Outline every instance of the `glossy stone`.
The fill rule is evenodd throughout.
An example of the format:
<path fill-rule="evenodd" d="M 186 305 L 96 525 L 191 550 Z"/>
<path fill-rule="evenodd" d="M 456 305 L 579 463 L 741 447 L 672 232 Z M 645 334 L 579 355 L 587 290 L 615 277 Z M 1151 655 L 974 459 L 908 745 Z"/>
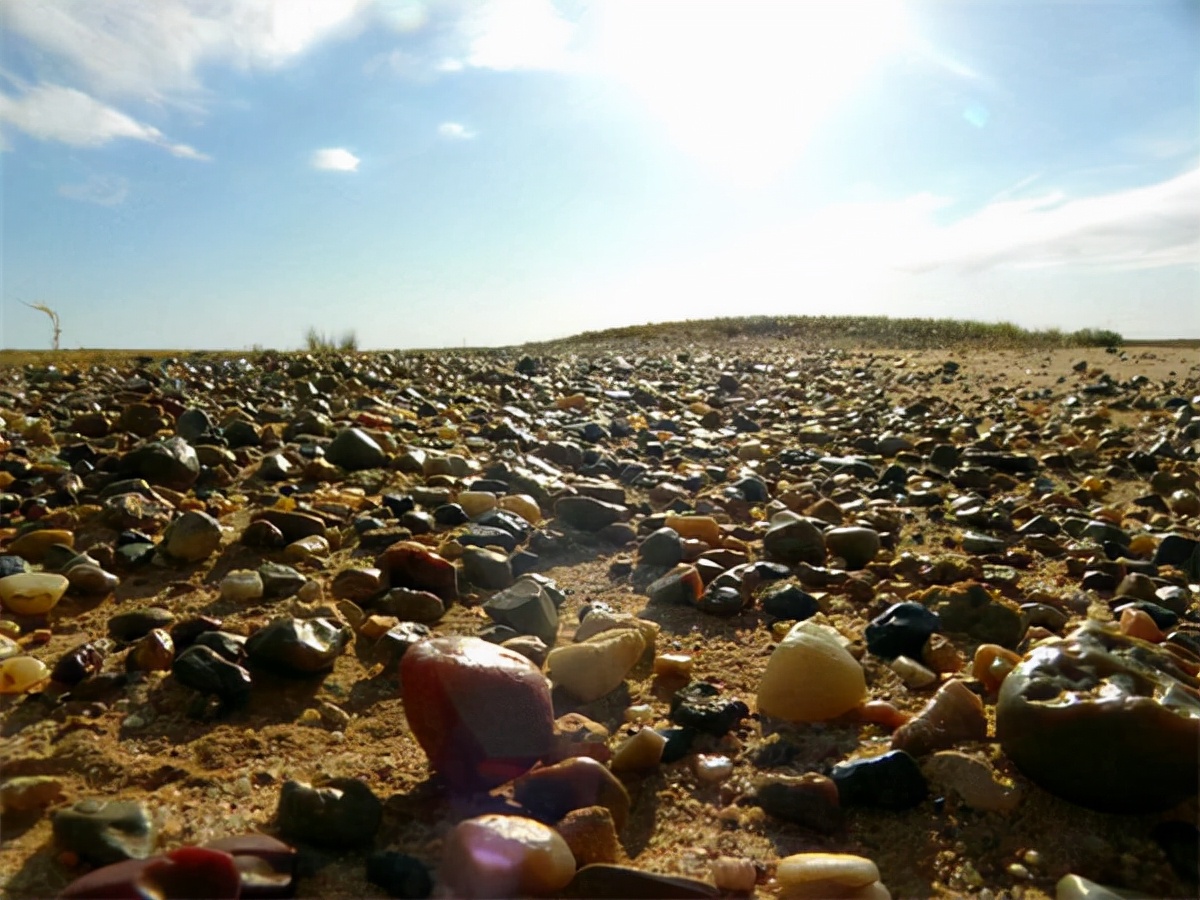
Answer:
<path fill-rule="evenodd" d="M 375 564 L 385 575 L 393 587 L 405 587 L 432 592 L 444 601 L 449 602 L 458 599 L 457 571 L 452 563 L 417 542 L 402 541 L 389 547 L 376 559 Z"/>
<path fill-rule="evenodd" d="M 671 701 L 670 720 L 678 725 L 719 737 L 730 731 L 749 715 L 749 708 L 740 700 L 720 696 L 717 687 L 707 682 L 696 682 L 676 692 Z"/>
<path fill-rule="evenodd" d="M 17 655 L 0 661 L 0 694 L 27 693 L 42 688 L 50 676 L 50 669 L 40 660 L 32 656 Z"/>
<path fill-rule="evenodd" d="M 204 693 L 215 694 L 227 701 L 240 701 L 248 695 L 251 687 L 251 676 L 245 668 L 224 658 L 209 647 L 196 644 L 186 650 L 175 659 L 171 671 L 176 680 L 181 684 Z"/>
<path fill-rule="evenodd" d="M 764 589 L 760 598 L 760 604 L 764 613 L 777 619 L 788 621 L 803 621 L 811 617 L 821 610 L 817 600 L 797 585 L 790 583 L 780 583 Z"/>
<path fill-rule="evenodd" d="M 275 818 L 284 836 L 325 846 L 349 847 L 370 843 L 382 820 L 383 804 L 363 782 L 352 778 L 334 778 L 319 787 L 293 780 L 284 781 Z"/>
<path fill-rule="evenodd" d="M 80 877 L 67 886 L 58 896 L 64 900 L 125 897 L 164 900 L 203 897 L 212 900 L 228 900 L 265 895 L 243 892 L 241 876 L 234 857 L 226 852 L 212 848 L 184 847 L 150 859 L 127 860 L 102 867 Z"/>
<path fill-rule="evenodd" d="M 696 568 L 689 564 L 681 563 L 647 586 L 645 592 L 651 604 L 671 605 L 694 605 L 705 590 L 705 586 Z"/>
<path fill-rule="evenodd" d="M 552 647 L 556 641 L 559 629 L 559 618 L 557 606 L 543 584 L 533 577 L 524 576 L 512 585 L 489 598 L 483 605 L 483 609 L 493 621 L 510 627 L 522 634 L 534 635 Z"/>
<path fill-rule="evenodd" d="M 87 642 L 74 648 L 58 659 L 51 672 L 51 679 L 63 685 L 72 686 L 87 678 L 99 673 L 103 668 L 106 652 L 99 642 Z"/>
<path fill-rule="evenodd" d="M 813 565 L 823 565 L 826 557 L 826 546 L 824 537 L 820 529 L 809 520 L 796 517 L 772 526 L 763 536 L 763 550 L 770 558 L 793 564 L 804 562 Z"/>
<path fill-rule="evenodd" d="M 525 772 L 548 753 L 553 743 L 553 716 L 549 685 L 540 671 L 521 655 L 473 637 L 434 637 L 410 647 L 401 660 L 401 691 L 409 726 L 436 771 L 456 790 L 496 786 Z"/>
<path fill-rule="evenodd" d="M 873 529 L 859 526 L 849 526 L 830 529 L 824 533 L 824 539 L 829 553 L 844 560 L 848 569 L 861 569 L 874 559 L 881 546 L 880 534 Z"/>
<path fill-rule="evenodd" d="M 901 655 L 916 659 L 921 657 L 922 650 L 929 637 L 941 629 L 940 618 L 924 606 L 914 602 L 901 602 L 893 605 L 867 625 L 864 634 L 869 652 L 884 659 L 893 659 Z"/>
<path fill-rule="evenodd" d="M 161 547 L 171 558 L 185 562 L 199 562 L 211 556 L 219 547 L 222 534 L 220 524 L 215 518 L 203 512 L 193 510 L 187 512 L 171 523 L 164 533 Z"/>
<path fill-rule="evenodd" d="M 921 803 L 928 794 L 927 783 L 915 759 L 903 750 L 893 750 L 878 756 L 863 758 L 841 763 L 833 767 L 830 777 L 837 786 L 840 799 L 844 805 L 874 807 L 896 810 L 909 809 Z"/>
<path fill-rule="evenodd" d="M 59 601 L 69 586 L 68 579 L 60 574 L 40 572 L 31 572 L 10 575 L 0 579 L 0 602 L 5 610 L 18 615 L 42 615 L 50 611 Z"/>
<path fill-rule="evenodd" d="M 514 783 L 514 798 L 537 819 L 552 824 L 572 810 L 601 805 L 608 810 L 618 831 L 623 829 L 628 818 L 631 803 L 629 795 L 622 783 L 601 763 L 589 757 L 581 756 L 564 760 L 553 765 L 537 768 L 518 778 Z"/>
<path fill-rule="evenodd" d="M 444 842 L 438 883 L 453 896 L 460 898 L 501 898 L 549 895 L 564 888 L 575 874 L 575 860 L 567 844 L 557 832 L 542 823 L 521 816 L 483 815 L 461 822 L 452 829 Z"/>
<path fill-rule="evenodd" d="M 276 620 L 255 633 L 246 641 L 245 650 L 251 662 L 270 666 L 294 675 L 306 675 L 328 670 L 350 642 L 352 633 L 348 626 L 336 624 L 324 618 L 298 619 L 290 617 Z"/>
<path fill-rule="evenodd" d="M 1063 639 L 1033 648 L 1003 682 L 996 708 L 996 733 L 1006 754 L 1025 775 L 1046 789 L 1075 803 L 1106 811 L 1130 812 L 1162 810 L 1197 792 L 1200 782 L 1196 761 L 1200 756 L 1200 680 L 1181 669 L 1169 653 L 1091 621 Z"/>

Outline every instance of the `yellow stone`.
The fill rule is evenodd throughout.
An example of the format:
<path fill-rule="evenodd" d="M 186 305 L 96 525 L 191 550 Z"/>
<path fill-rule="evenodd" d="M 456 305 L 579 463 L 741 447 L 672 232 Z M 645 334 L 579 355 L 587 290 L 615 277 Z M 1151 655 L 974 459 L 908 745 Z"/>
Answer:
<path fill-rule="evenodd" d="M 494 493 L 485 491 L 461 491 L 457 497 L 457 502 L 469 517 L 474 517 L 495 508 L 497 504 L 497 498 Z"/>
<path fill-rule="evenodd" d="M 834 630 L 811 621 L 796 624 L 776 647 L 768 661 L 758 692 L 758 708 L 760 712 L 790 721 L 811 722 L 832 719 L 854 709 L 867 698 L 865 676 L 860 664 L 844 647 L 839 636 Z"/>
<path fill-rule="evenodd" d="M 74 534 L 70 531 L 58 529 L 41 529 L 28 532 L 15 539 L 6 549 L 7 553 L 19 556 L 33 563 L 41 563 L 50 547 L 55 544 L 63 544 L 74 547 Z"/>
<path fill-rule="evenodd" d="M 550 652 L 546 662 L 547 672 L 553 683 L 584 703 L 599 699 L 618 687 L 646 649 L 646 643 L 641 633 L 633 628 L 619 628 L 601 632 L 587 641 L 556 648 Z"/>
<path fill-rule="evenodd" d="M 653 768 L 659 765 L 667 740 L 665 736 L 650 728 L 643 728 L 619 745 L 613 752 L 610 767 L 613 772 L 622 772 L 641 771 Z"/>
<path fill-rule="evenodd" d="M 653 665 L 653 674 L 660 677 L 690 678 L 693 668 L 693 658 L 690 654 L 680 653 L 664 653 L 656 656 Z"/>
<path fill-rule="evenodd" d="M 49 678 L 50 670 L 43 662 L 31 656 L 16 656 L 0 662 L 0 694 L 9 694 L 26 693 L 36 689 Z"/>
<path fill-rule="evenodd" d="M 50 573 L 19 573 L 0 578 L 0 601 L 6 610 L 19 615 L 41 615 L 53 608 L 61 598 L 69 585 L 68 579 L 62 575 Z"/>
<path fill-rule="evenodd" d="M 709 516 L 685 516 L 672 514 L 667 516 L 664 523 L 665 527 L 674 529 L 683 538 L 694 538 L 705 542 L 714 547 L 719 545 L 721 541 L 721 532 L 717 521 Z"/>
<path fill-rule="evenodd" d="M 524 494 L 504 495 L 498 502 L 501 509 L 514 513 L 534 525 L 538 524 L 542 518 L 540 508 L 535 500 L 531 496 Z"/>
<path fill-rule="evenodd" d="M 791 898 L 821 898 L 852 897 L 879 881 L 879 871 L 875 863 L 863 857 L 847 854 L 814 852 L 794 854 L 779 861 L 775 875 L 782 889 L 781 896 Z"/>

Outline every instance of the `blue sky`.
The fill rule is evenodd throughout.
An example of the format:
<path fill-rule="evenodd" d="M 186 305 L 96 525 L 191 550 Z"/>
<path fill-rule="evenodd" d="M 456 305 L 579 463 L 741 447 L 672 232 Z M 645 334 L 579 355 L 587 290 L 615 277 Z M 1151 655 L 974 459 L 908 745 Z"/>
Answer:
<path fill-rule="evenodd" d="M 1120 3 L 675 0 L 0 0 L 0 347 L 47 347 L 49 320 L 21 303 L 46 303 L 61 314 L 63 347 L 196 348 L 299 347 L 309 326 L 337 334 L 352 329 L 366 348 L 500 345 L 625 324 L 743 314 L 877 314 L 1007 320 L 1029 327 L 1114 328 L 1129 337 L 1200 337 L 1200 3 L 1141 0 Z"/>

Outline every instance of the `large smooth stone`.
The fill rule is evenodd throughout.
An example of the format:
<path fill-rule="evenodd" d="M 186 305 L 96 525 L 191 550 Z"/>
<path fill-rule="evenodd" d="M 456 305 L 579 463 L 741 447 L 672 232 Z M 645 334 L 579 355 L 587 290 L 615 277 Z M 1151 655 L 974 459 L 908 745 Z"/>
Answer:
<path fill-rule="evenodd" d="M 153 485 L 161 485 L 175 490 L 186 491 L 196 482 L 200 471 L 200 464 L 195 450 L 181 437 L 175 436 L 162 441 L 148 443 L 127 454 L 121 459 L 120 468 L 123 473 L 140 476 Z"/>
<path fill-rule="evenodd" d="M 383 804 L 365 784 L 353 778 L 335 778 L 319 787 L 288 779 L 282 786 L 276 816 L 281 832 L 286 836 L 320 845 L 344 847 L 357 846 L 370 842 L 382 821 Z"/>
<path fill-rule="evenodd" d="M 306 675 L 330 669 L 352 638 L 353 633 L 348 626 L 335 624 L 327 619 L 319 618 L 307 619 L 285 618 L 275 620 L 251 636 L 246 642 L 245 649 L 250 660 L 257 664 L 266 664 L 291 674 Z"/>
<path fill-rule="evenodd" d="M 387 575 L 389 585 L 430 591 L 448 603 L 458 598 L 457 572 L 453 564 L 421 544 L 410 541 L 401 541 L 389 547 L 377 557 L 374 565 Z"/>
<path fill-rule="evenodd" d="M 941 624 L 939 617 L 922 605 L 914 602 L 904 602 L 894 604 L 870 622 L 864 632 L 868 651 L 875 655 L 888 660 L 901 656 L 917 659 L 921 659 L 922 651 L 929 637 L 940 630 Z"/>
<path fill-rule="evenodd" d="M 590 532 L 596 532 L 607 526 L 622 520 L 629 513 L 625 507 L 586 496 L 567 496 L 559 499 L 555 505 L 555 514 L 557 518 L 577 529 Z"/>
<path fill-rule="evenodd" d="M 463 560 L 464 572 L 468 581 L 486 590 L 503 589 L 513 585 L 513 574 L 509 558 L 505 553 L 474 546 L 467 546 L 464 551 Z"/>
<path fill-rule="evenodd" d="M 874 862 L 863 857 L 848 854 L 817 852 L 793 854 L 779 861 L 776 874 L 783 896 L 789 898 L 826 898 L 854 897 L 857 892 L 879 882 L 879 870 Z"/>
<path fill-rule="evenodd" d="M 865 675 L 861 666 L 850 654 L 832 631 L 811 621 L 802 622 L 793 627 L 774 650 L 768 661 L 758 692 L 758 708 L 760 712 L 795 722 L 813 722 L 835 718 L 858 706 L 866 697 Z"/>
<path fill-rule="evenodd" d="M 445 839 L 438 881 L 450 896 L 460 898 L 502 898 L 551 895 L 565 887 L 576 874 L 575 859 L 564 839 L 553 829 L 535 820 L 523 817 L 489 814 L 460 822 Z"/>
<path fill-rule="evenodd" d="M 1047 790 L 1073 802 L 1103 811 L 1144 812 L 1166 809 L 1200 790 L 1200 680 L 1183 669 L 1168 651 L 1090 621 L 1065 638 L 1034 647 L 1004 680 L 996 706 L 996 732 L 1004 751 L 1026 776 Z"/>
<path fill-rule="evenodd" d="M 66 591 L 69 584 L 68 578 L 58 574 L 38 572 L 30 572 L 11 575 L 0 578 L 0 602 L 6 610 L 18 615 L 43 615 L 56 605 Z"/>
<path fill-rule="evenodd" d="M 582 702 L 587 703 L 604 696 L 622 684 L 626 676 L 645 652 L 646 642 L 641 632 L 633 628 L 619 628 L 601 632 L 583 642 L 568 645 L 552 650 L 547 659 L 547 671 L 554 684 Z"/>
<path fill-rule="evenodd" d="M 549 684 L 540 671 L 524 656 L 474 637 L 450 636 L 432 638 L 413 645 L 401 658 L 401 691 L 409 726 L 433 766 L 454 789 L 490 788 L 523 774 L 550 751 L 553 744 L 553 714 Z"/>
<path fill-rule="evenodd" d="M 0 662 L 0 694 L 28 693 L 40 688 L 50 677 L 51 671 L 41 660 L 30 656 L 19 655 L 9 657 Z"/>
<path fill-rule="evenodd" d="M 69 531 L 58 529 L 41 529 L 26 532 L 15 539 L 6 548 L 7 552 L 23 558 L 33 563 L 43 563 L 51 547 L 58 545 L 74 547 L 74 534 Z"/>
<path fill-rule="evenodd" d="M 162 546 L 170 557 L 185 562 L 200 562 L 212 555 L 219 547 L 221 539 L 221 528 L 219 522 L 213 517 L 203 512 L 192 510 L 185 513 L 170 524 L 164 534 Z"/>

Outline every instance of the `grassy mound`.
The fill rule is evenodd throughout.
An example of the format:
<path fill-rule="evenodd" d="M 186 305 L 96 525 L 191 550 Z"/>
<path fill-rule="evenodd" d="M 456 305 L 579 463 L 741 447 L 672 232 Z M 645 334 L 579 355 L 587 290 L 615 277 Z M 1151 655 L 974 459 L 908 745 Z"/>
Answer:
<path fill-rule="evenodd" d="M 966 346 L 989 350 L 1088 347 L 1117 347 L 1123 343 L 1123 336 L 1113 331 L 1093 329 L 1064 332 L 1058 329 L 1029 330 L 1007 322 L 995 323 L 949 319 L 891 318 L 884 316 L 755 316 L 696 320 L 629 326 L 585 333 L 562 339 L 527 345 L 548 350 L 577 350 L 602 344 L 627 342 L 702 343 L 742 338 L 771 338 L 811 346 L 870 347 L 893 349 L 929 349 Z"/>

